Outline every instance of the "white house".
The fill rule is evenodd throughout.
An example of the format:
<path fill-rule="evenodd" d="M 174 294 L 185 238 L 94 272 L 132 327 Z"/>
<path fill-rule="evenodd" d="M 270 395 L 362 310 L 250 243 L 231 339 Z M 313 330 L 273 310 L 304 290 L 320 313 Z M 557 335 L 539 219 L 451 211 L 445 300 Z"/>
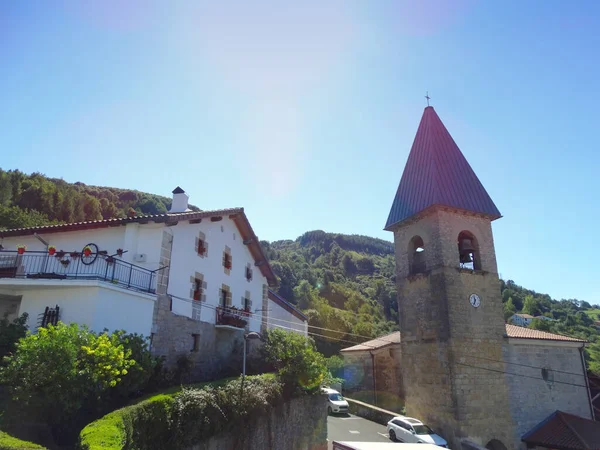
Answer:
<path fill-rule="evenodd" d="M 514 325 L 521 326 L 525 327 L 529 325 L 534 318 L 534 317 L 528 314 L 513 314 L 508 320 L 508 322 Z"/>
<path fill-rule="evenodd" d="M 32 332 L 40 325 L 58 320 L 85 324 L 95 331 L 122 329 L 152 337 L 153 350 L 170 358 L 186 352 L 208 354 L 218 352 L 225 361 L 234 341 L 242 340 L 244 332 L 265 330 L 274 324 L 306 334 L 306 317 L 283 299 L 273 293 L 269 295 L 269 287 L 278 283 L 242 208 L 207 211 L 192 211 L 188 209 L 188 195 L 179 187 L 173 191 L 173 201 L 170 213 L 0 231 L 0 313 L 7 312 L 12 318 L 27 311 Z M 27 246 L 25 251 L 17 251 L 20 246 Z M 200 361 L 202 356 L 192 355 Z"/>

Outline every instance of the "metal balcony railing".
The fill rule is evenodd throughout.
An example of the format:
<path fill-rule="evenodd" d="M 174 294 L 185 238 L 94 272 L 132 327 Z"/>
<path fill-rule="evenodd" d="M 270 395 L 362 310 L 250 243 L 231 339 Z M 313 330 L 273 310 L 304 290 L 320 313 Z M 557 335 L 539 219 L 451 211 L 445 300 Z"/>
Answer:
<path fill-rule="evenodd" d="M 154 293 L 156 288 L 156 272 L 163 269 L 151 270 L 120 260 L 113 255 L 106 255 L 102 253 L 92 253 L 88 255 L 78 252 L 56 252 L 53 256 L 46 252 L 40 252 L 28 251 L 21 254 L 16 251 L 1 250 L 0 255 L 0 278 L 55 279 L 86 279 L 106 281 L 125 288 Z"/>
<path fill-rule="evenodd" d="M 220 306 L 216 308 L 216 325 L 226 325 L 233 326 L 239 328 L 245 328 L 248 322 L 248 318 L 251 314 L 251 312 L 247 310 L 240 309 L 233 307 L 224 306 Z"/>

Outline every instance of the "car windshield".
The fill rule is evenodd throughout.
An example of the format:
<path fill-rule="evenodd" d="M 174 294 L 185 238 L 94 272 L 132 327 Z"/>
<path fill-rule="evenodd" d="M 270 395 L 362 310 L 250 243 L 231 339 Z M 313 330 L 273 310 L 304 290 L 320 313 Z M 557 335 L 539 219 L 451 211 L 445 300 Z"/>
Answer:
<path fill-rule="evenodd" d="M 338 393 L 331 393 L 333 394 L 329 394 L 329 399 L 333 401 L 342 401 L 345 399 Z"/>
<path fill-rule="evenodd" d="M 429 435 L 434 434 L 433 430 L 432 430 L 426 425 L 414 425 L 413 427 L 417 435 Z"/>

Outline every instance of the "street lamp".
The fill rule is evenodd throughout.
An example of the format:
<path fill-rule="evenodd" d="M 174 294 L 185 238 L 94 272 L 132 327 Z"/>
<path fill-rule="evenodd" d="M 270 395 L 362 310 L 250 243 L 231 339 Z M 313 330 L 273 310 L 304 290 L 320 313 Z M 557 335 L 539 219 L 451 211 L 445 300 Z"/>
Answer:
<path fill-rule="evenodd" d="M 242 376 L 245 377 L 246 371 L 246 354 L 247 340 L 252 339 L 261 339 L 261 335 L 259 333 L 255 332 L 250 332 L 244 335 L 243 357 L 243 369 Z"/>

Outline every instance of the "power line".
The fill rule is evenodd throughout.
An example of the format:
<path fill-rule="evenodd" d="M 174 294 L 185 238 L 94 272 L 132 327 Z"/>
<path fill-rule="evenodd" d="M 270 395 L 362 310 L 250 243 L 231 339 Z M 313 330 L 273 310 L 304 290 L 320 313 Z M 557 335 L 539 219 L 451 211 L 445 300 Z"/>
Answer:
<path fill-rule="evenodd" d="M 521 374 L 518 374 L 510 372 L 477 366 L 468 365 L 463 363 L 455 362 L 455 364 L 467 367 L 479 369 L 498 373 L 529 378 L 537 380 L 546 381 L 542 378 Z M 571 383 L 560 381 L 556 381 L 554 380 L 551 382 L 556 383 L 563 384 L 578 387 L 582 387 L 587 389 L 588 386 Z"/>
<path fill-rule="evenodd" d="M 362 335 L 335 330 L 327 328 L 308 325 L 309 330 L 310 328 L 342 334 L 349 336 L 354 336 L 363 338 L 369 341 L 380 341 L 388 343 L 397 344 L 398 342 L 386 339 L 383 337 L 374 338 Z M 270 317 L 268 319 L 258 318 L 255 316 L 252 320 L 261 322 L 261 324 L 270 325 L 283 329 L 295 331 L 301 331 L 297 328 L 286 327 L 282 325 L 271 323 L 269 321 L 275 321 L 297 325 L 299 323 L 288 320 Z M 380 348 L 375 346 L 367 344 L 366 342 L 359 343 L 345 339 L 325 335 L 309 331 L 306 332 L 310 335 L 319 337 L 333 341 L 339 342 L 343 342 L 355 345 L 362 345 L 374 350 Z M 480 356 L 470 355 L 459 355 L 456 356 L 470 357 L 498 363 L 502 363 L 525 367 L 540 370 L 545 368 L 536 366 L 502 360 L 497 360 Z M 565 371 L 550 369 L 553 372 L 576 376 L 581 376 L 585 378 L 587 374 L 581 374 Z M 179 297 L 168 293 L 167 295 L 188 303 L 194 303 L 190 299 Z M 535 377 L 519 374 L 503 372 L 507 374 L 526 377 L 544 381 L 543 378 Z M 217 307 L 207 304 L 201 304 L 201 308 L 207 308 L 216 311 Z M 556 383 L 569 384 L 571 383 L 555 381 Z M 485 370 L 489 369 L 481 368 Z"/>

